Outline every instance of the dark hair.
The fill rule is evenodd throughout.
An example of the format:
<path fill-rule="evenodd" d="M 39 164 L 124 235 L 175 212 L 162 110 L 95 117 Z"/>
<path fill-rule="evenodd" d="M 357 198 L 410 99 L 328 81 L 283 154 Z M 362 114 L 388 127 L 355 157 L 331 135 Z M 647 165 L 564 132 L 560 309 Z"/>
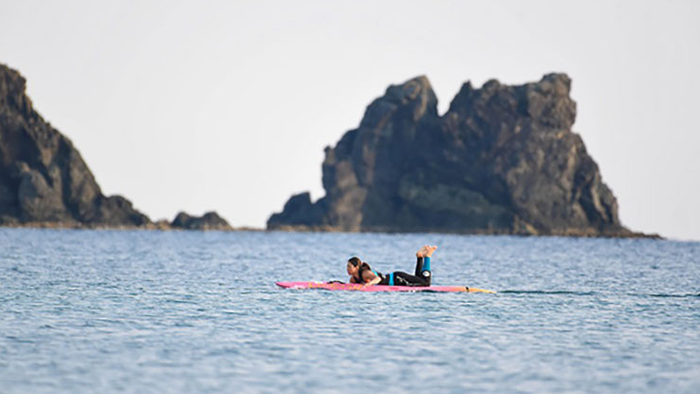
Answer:
<path fill-rule="evenodd" d="M 363 262 L 357 257 L 351 257 L 348 261 L 352 266 L 356 267 L 361 266 L 359 265 Z"/>

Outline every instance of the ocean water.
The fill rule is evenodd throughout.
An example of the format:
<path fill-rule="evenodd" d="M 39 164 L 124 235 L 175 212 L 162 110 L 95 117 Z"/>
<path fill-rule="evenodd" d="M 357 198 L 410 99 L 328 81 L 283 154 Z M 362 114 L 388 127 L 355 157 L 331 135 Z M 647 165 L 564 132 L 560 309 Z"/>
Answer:
<path fill-rule="evenodd" d="M 300 233 L 111 231 L 0 229 L 0 393 L 333 393 L 402 392 L 461 393 L 466 391 L 499 392 L 663 392 L 700 393 L 700 243 L 650 240 L 589 239 L 546 237 Z M 357 254 L 380 271 L 413 271 L 416 249 L 426 243 L 439 245 L 432 264 L 434 284 L 471 286 L 497 290 L 498 294 L 372 293 L 278 289 L 274 281 L 347 280 L 344 261 Z"/>

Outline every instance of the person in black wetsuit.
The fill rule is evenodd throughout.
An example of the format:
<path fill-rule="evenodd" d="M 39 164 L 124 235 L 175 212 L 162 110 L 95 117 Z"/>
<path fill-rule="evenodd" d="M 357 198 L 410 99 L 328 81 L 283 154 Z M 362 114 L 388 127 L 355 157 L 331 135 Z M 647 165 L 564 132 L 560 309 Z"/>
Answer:
<path fill-rule="evenodd" d="M 353 257 L 348 260 L 347 267 L 347 273 L 351 276 L 350 283 L 354 283 L 363 284 L 363 287 L 374 285 L 405 286 L 430 286 L 431 282 L 430 260 L 432 255 L 438 246 L 432 246 L 426 245 L 416 252 L 417 261 L 414 275 L 399 271 L 388 274 L 384 274 L 374 271 L 366 262 L 362 262 L 358 257 Z"/>

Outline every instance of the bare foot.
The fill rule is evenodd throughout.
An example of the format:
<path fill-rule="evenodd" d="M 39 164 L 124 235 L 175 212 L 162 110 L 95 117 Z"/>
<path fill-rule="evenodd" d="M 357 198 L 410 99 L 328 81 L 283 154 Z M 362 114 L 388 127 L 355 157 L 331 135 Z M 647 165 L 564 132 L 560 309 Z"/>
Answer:
<path fill-rule="evenodd" d="M 435 245 L 431 246 L 425 246 L 426 252 L 424 255 L 424 257 L 431 257 L 438 247 Z"/>
<path fill-rule="evenodd" d="M 426 245 L 424 246 L 423 246 L 416 252 L 416 256 L 420 258 L 421 257 L 425 257 L 428 252 L 428 246 Z"/>

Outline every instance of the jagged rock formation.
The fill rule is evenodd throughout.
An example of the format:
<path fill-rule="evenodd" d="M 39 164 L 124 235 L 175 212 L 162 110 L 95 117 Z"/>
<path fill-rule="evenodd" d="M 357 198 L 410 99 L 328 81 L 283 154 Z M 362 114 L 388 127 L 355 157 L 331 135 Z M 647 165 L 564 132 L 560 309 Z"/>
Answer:
<path fill-rule="evenodd" d="M 384 95 L 369 105 L 358 128 L 347 132 L 334 148 L 326 147 L 323 165 L 323 185 L 327 195 L 314 203 L 305 192 L 291 197 L 281 213 L 272 215 L 268 221 L 268 229 L 320 229 L 350 231 L 430 231 L 467 233 L 629 236 L 634 235 L 620 224 L 616 199 L 610 189 L 603 183 L 596 163 L 587 153 L 582 138 L 571 130 L 576 114 L 576 104 L 569 96 L 571 81 L 565 74 L 548 74 L 538 82 L 517 86 L 506 86 L 493 79 L 477 90 L 466 82 L 443 116 L 438 115 L 436 97 L 426 77 L 418 77 L 398 86 L 390 86 Z"/>
<path fill-rule="evenodd" d="M 25 79 L 17 72 L 0 63 L 0 225 L 25 225 L 30 224 L 64 226 L 100 226 L 117 227 L 148 226 L 151 222 L 147 216 L 134 209 L 130 201 L 120 196 L 104 196 L 89 169 L 69 139 L 56 130 L 35 111 L 30 100 L 25 93 Z"/>
<path fill-rule="evenodd" d="M 199 230 L 216 230 L 229 231 L 233 229 L 226 220 L 222 218 L 215 212 L 208 212 L 200 217 L 193 217 L 184 212 L 180 212 L 169 226 L 174 229 Z"/>

